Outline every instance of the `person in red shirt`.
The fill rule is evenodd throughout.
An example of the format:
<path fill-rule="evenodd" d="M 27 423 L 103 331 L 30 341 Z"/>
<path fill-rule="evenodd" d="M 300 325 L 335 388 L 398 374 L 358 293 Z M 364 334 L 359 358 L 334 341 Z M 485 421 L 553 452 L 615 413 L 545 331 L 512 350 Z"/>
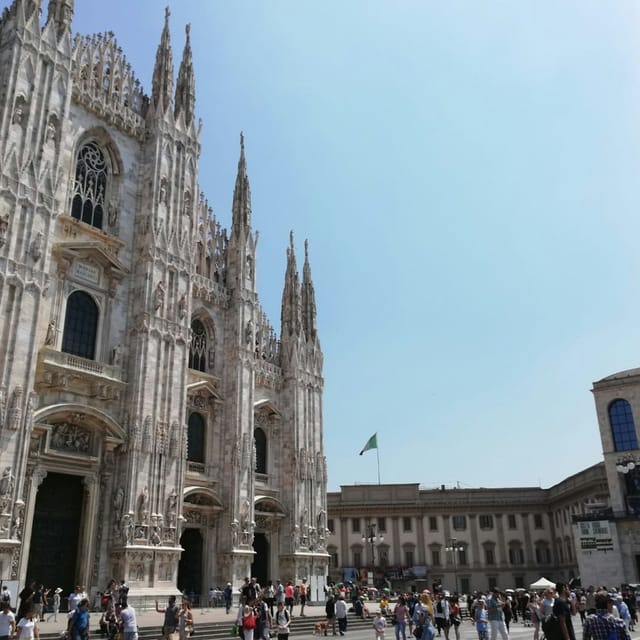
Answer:
<path fill-rule="evenodd" d="M 285 587 L 285 606 L 289 612 L 290 618 L 293 618 L 293 609 L 295 601 L 294 592 L 295 594 L 294 587 L 291 581 L 288 581 Z"/>

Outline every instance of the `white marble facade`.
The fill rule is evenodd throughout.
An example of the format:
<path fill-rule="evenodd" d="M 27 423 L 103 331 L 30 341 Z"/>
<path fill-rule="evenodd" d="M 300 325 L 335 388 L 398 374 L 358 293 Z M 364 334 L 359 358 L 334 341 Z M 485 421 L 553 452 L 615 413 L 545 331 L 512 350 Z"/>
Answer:
<path fill-rule="evenodd" d="M 283 291 L 281 331 L 279 337 L 261 309 L 256 288 L 256 236 L 252 227 L 250 191 L 242 139 L 229 233 L 213 216 L 198 183 L 199 125 L 194 114 L 195 85 L 188 31 L 175 83 L 168 11 L 157 52 L 150 96 L 146 95 L 112 33 L 72 37 L 73 0 L 51 0 L 44 15 L 40 0 L 14 0 L 0 20 L 0 579 L 51 579 L 44 557 L 54 558 L 61 539 L 74 538 L 75 557 L 64 556 L 65 579 L 99 591 L 110 577 L 127 580 L 134 594 L 167 594 L 178 586 L 178 563 L 184 547 L 196 590 L 231 581 L 238 586 L 253 566 L 264 578 L 308 579 L 321 586 L 326 574 L 326 471 L 322 427 L 322 354 L 317 334 L 315 300 L 306 246 L 303 273 L 300 279 L 291 237 Z"/>

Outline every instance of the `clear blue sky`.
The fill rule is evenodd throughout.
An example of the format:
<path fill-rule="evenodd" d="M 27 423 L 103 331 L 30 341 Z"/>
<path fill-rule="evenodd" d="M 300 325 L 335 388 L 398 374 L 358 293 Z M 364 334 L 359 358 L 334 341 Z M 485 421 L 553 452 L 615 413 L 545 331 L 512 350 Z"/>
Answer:
<path fill-rule="evenodd" d="M 640 3 L 621 0 L 443 2 L 354 0 L 298 1 L 173 1 L 171 22 L 176 71 L 184 42 L 184 24 L 191 21 L 197 86 L 196 115 L 204 120 L 200 182 L 218 217 L 228 226 L 241 129 L 245 132 L 255 228 L 260 231 L 258 270 L 260 298 L 277 328 L 289 230 L 294 229 L 300 269 L 304 238 L 308 236 L 325 364 L 324 428 L 330 491 L 342 484 L 376 481 L 376 451 L 357 456 L 367 439 L 377 430 L 383 482 L 459 483 L 463 486 L 549 485 L 602 459 L 591 386 L 593 380 L 640 364 Z M 76 1 L 75 30 L 84 33 L 112 30 L 148 92 L 166 2 L 147 0 Z"/>

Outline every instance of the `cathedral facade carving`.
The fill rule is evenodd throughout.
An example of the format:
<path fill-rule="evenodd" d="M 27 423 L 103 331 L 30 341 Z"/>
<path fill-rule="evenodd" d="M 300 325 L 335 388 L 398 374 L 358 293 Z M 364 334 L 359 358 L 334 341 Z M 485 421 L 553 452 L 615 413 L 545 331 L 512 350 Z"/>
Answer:
<path fill-rule="evenodd" d="M 279 335 L 261 308 L 256 287 L 256 235 L 252 226 L 250 189 L 242 136 L 229 232 L 217 220 L 199 186 L 200 125 L 195 116 L 195 83 L 189 29 L 175 82 L 168 9 L 157 49 L 150 96 L 145 93 L 112 33 L 72 37 L 73 0 L 50 0 L 44 25 L 40 0 L 14 0 L 0 16 L 0 470 L 0 578 L 24 581 L 31 579 L 68 588 L 79 582 L 95 593 L 111 578 L 126 579 L 134 595 L 171 593 L 177 587 L 198 593 L 212 584 L 239 583 L 250 573 L 262 580 L 308 578 L 320 597 L 327 571 L 326 476 L 322 427 L 322 353 L 317 335 L 315 298 L 306 243 L 302 278 L 298 273 L 292 236 L 288 247 Z"/>

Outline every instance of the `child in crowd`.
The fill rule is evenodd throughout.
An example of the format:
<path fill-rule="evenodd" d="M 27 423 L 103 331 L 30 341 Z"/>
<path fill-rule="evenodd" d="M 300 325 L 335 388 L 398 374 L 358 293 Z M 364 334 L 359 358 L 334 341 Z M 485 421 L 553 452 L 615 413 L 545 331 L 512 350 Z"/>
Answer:
<path fill-rule="evenodd" d="M 386 618 L 382 614 L 382 613 L 379 609 L 375 615 L 373 622 L 373 627 L 375 631 L 375 636 L 376 640 L 384 640 L 384 633 L 386 625 Z"/>
<path fill-rule="evenodd" d="M 488 612 L 486 608 L 485 599 L 481 597 L 475 608 L 474 617 L 478 636 L 478 640 L 488 640 Z"/>

